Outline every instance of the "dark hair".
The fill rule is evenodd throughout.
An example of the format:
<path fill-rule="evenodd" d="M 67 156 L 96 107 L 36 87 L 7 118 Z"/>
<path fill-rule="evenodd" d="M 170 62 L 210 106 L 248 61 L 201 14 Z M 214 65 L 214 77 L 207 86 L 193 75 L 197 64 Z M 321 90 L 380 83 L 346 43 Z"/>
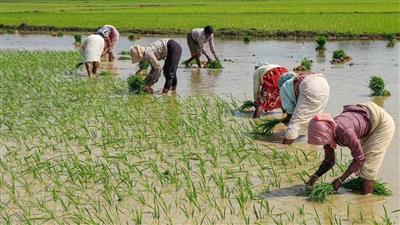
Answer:
<path fill-rule="evenodd" d="M 213 32 L 213 27 L 211 25 L 207 25 L 209 26 L 204 27 L 204 30 L 206 34 L 212 34 Z"/>

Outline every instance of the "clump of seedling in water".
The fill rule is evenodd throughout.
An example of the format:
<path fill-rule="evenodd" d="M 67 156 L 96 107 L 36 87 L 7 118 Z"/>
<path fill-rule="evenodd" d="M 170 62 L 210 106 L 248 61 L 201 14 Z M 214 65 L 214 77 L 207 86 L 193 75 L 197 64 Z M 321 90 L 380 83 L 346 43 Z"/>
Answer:
<path fill-rule="evenodd" d="M 243 42 L 244 41 L 245 43 L 249 43 L 250 41 L 250 36 L 244 36 Z"/>
<path fill-rule="evenodd" d="M 204 68 L 215 69 L 223 68 L 222 67 L 222 65 L 219 60 L 215 60 L 210 63 L 207 62 L 204 66 Z"/>
<path fill-rule="evenodd" d="M 316 40 L 317 45 L 316 50 L 326 50 L 325 46 L 326 42 L 326 37 L 324 36 L 318 36 Z"/>
<path fill-rule="evenodd" d="M 81 35 L 77 34 L 74 34 L 73 38 L 74 36 L 74 44 L 75 46 L 79 46 L 81 43 Z"/>
<path fill-rule="evenodd" d="M 132 33 L 128 35 L 128 38 L 130 41 L 134 41 L 136 39 L 136 35 Z"/>
<path fill-rule="evenodd" d="M 313 61 L 308 59 L 309 58 L 303 58 L 301 62 L 300 66 L 299 66 L 295 68 L 294 67 L 294 71 L 309 71 L 311 70 Z"/>
<path fill-rule="evenodd" d="M 338 63 L 342 63 L 348 61 L 352 60 L 351 59 L 351 57 L 345 54 L 344 50 L 335 50 L 333 53 L 331 63 L 333 64 Z"/>
<path fill-rule="evenodd" d="M 386 37 L 388 41 L 387 46 L 388 47 L 394 47 L 396 43 L 396 35 L 393 33 L 388 33 L 390 34 L 386 34 Z"/>
<path fill-rule="evenodd" d="M 122 51 L 118 53 L 121 55 L 129 55 L 129 52 L 127 51 Z"/>
<path fill-rule="evenodd" d="M 282 122 L 282 119 L 265 119 L 263 120 L 262 120 L 254 126 L 253 134 L 260 135 L 271 135 L 275 126 Z"/>
<path fill-rule="evenodd" d="M 64 33 L 62 32 L 58 32 L 57 35 L 57 37 L 63 37 L 64 35 Z"/>
<path fill-rule="evenodd" d="M 347 181 L 341 185 L 345 188 L 350 189 L 354 191 L 362 191 L 362 188 L 363 178 L 359 177 L 355 178 L 354 178 Z M 387 186 L 387 184 L 380 181 L 375 181 L 374 187 L 373 194 L 378 195 L 389 196 L 393 193 L 392 192 Z"/>
<path fill-rule="evenodd" d="M 240 110 L 245 111 L 251 109 L 251 108 L 256 106 L 255 102 L 250 100 L 246 100 L 246 102 L 245 100 L 241 106 L 240 105 Z"/>
<path fill-rule="evenodd" d="M 371 93 L 372 96 L 389 96 L 391 95 L 390 91 L 386 90 L 385 87 L 385 83 L 382 77 L 378 76 L 372 76 L 369 81 L 369 88 L 370 88 L 372 92 Z"/>
<path fill-rule="evenodd" d="M 324 202 L 329 199 L 328 198 L 334 191 L 333 187 L 331 184 L 327 183 L 319 183 L 321 184 L 317 184 L 312 188 L 311 192 L 308 197 L 309 200 L 315 202 Z"/>
<path fill-rule="evenodd" d="M 143 94 L 144 92 L 145 81 L 141 76 L 135 75 L 131 75 L 127 80 L 128 85 L 128 89 L 131 94 Z"/>
<path fill-rule="evenodd" d="M 131 57 L 126 55 L 123 55 L 119 57 L 118 60 L 131 60 Z"/>

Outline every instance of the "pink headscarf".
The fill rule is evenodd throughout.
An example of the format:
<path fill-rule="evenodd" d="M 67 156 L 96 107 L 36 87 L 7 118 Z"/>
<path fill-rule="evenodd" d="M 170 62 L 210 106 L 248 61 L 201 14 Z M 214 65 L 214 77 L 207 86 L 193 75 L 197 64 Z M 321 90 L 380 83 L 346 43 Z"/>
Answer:
<path fill-rule="evenodd" d="M 322 113 L 320 114 L 316 114 L 310 121 L 308 129 L 308 143 L 314 145 L 324 145 L 329 144 L 332 148 L 336 148 L 335 134 L 336 126 L 337 126 L 331 115 L 328 113 Z"/>

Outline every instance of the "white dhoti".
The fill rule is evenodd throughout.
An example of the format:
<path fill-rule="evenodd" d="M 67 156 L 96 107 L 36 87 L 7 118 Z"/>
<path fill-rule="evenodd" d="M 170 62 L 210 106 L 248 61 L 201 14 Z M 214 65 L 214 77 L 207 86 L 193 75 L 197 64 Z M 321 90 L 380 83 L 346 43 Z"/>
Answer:
<path fill-rule="evenodd" d="M 370 121 L 371 125 L 369 134 L 365 137 L 360 140 L 364 153 L 366 159 L 360 171 L 359 176 L 365 179 L 370 180 L 376 180 L 379 169 L 382 163 L 387 149 L 390 144 L 395 132 L 395 124 L 392 117 L 384 110 L 373 102 L 358 104 L 364 106 L 368 108 L 370 116 Z"/>

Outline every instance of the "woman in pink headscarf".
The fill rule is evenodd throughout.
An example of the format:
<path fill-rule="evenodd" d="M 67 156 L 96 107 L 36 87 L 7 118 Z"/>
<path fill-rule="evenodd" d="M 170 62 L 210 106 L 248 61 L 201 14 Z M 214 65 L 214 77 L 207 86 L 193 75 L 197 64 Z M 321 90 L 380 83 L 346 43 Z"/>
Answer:
<path fill-rule="evenodd" d="M 374 103 L 371 102 L 363 104 L 345 106 L 343 112 L 335 118 L 326 113 L 316 115 L 311 119 L 308 129 L 308 143 L 315 145 L 323 145 L 325 153 L 324 159 L 319 168 L 310 178 L 306 185 L 313 186 L 317 179 L 331 169 L 335 163 L 335 155 L 334 150 L 337 145 L 347 147 L 350 149 L 353 160 L 343 175 L 333 181 L 332 184 L 335 190 L 338 190 L 342 184 L 351 174 L 355 173 L 363 179 L 362 189 L 364 194 L 372 194 L 379 169 L 381 165 L 386 151 L 391 142 L 395 129 L 394 121 L 390 115 Z"/>

